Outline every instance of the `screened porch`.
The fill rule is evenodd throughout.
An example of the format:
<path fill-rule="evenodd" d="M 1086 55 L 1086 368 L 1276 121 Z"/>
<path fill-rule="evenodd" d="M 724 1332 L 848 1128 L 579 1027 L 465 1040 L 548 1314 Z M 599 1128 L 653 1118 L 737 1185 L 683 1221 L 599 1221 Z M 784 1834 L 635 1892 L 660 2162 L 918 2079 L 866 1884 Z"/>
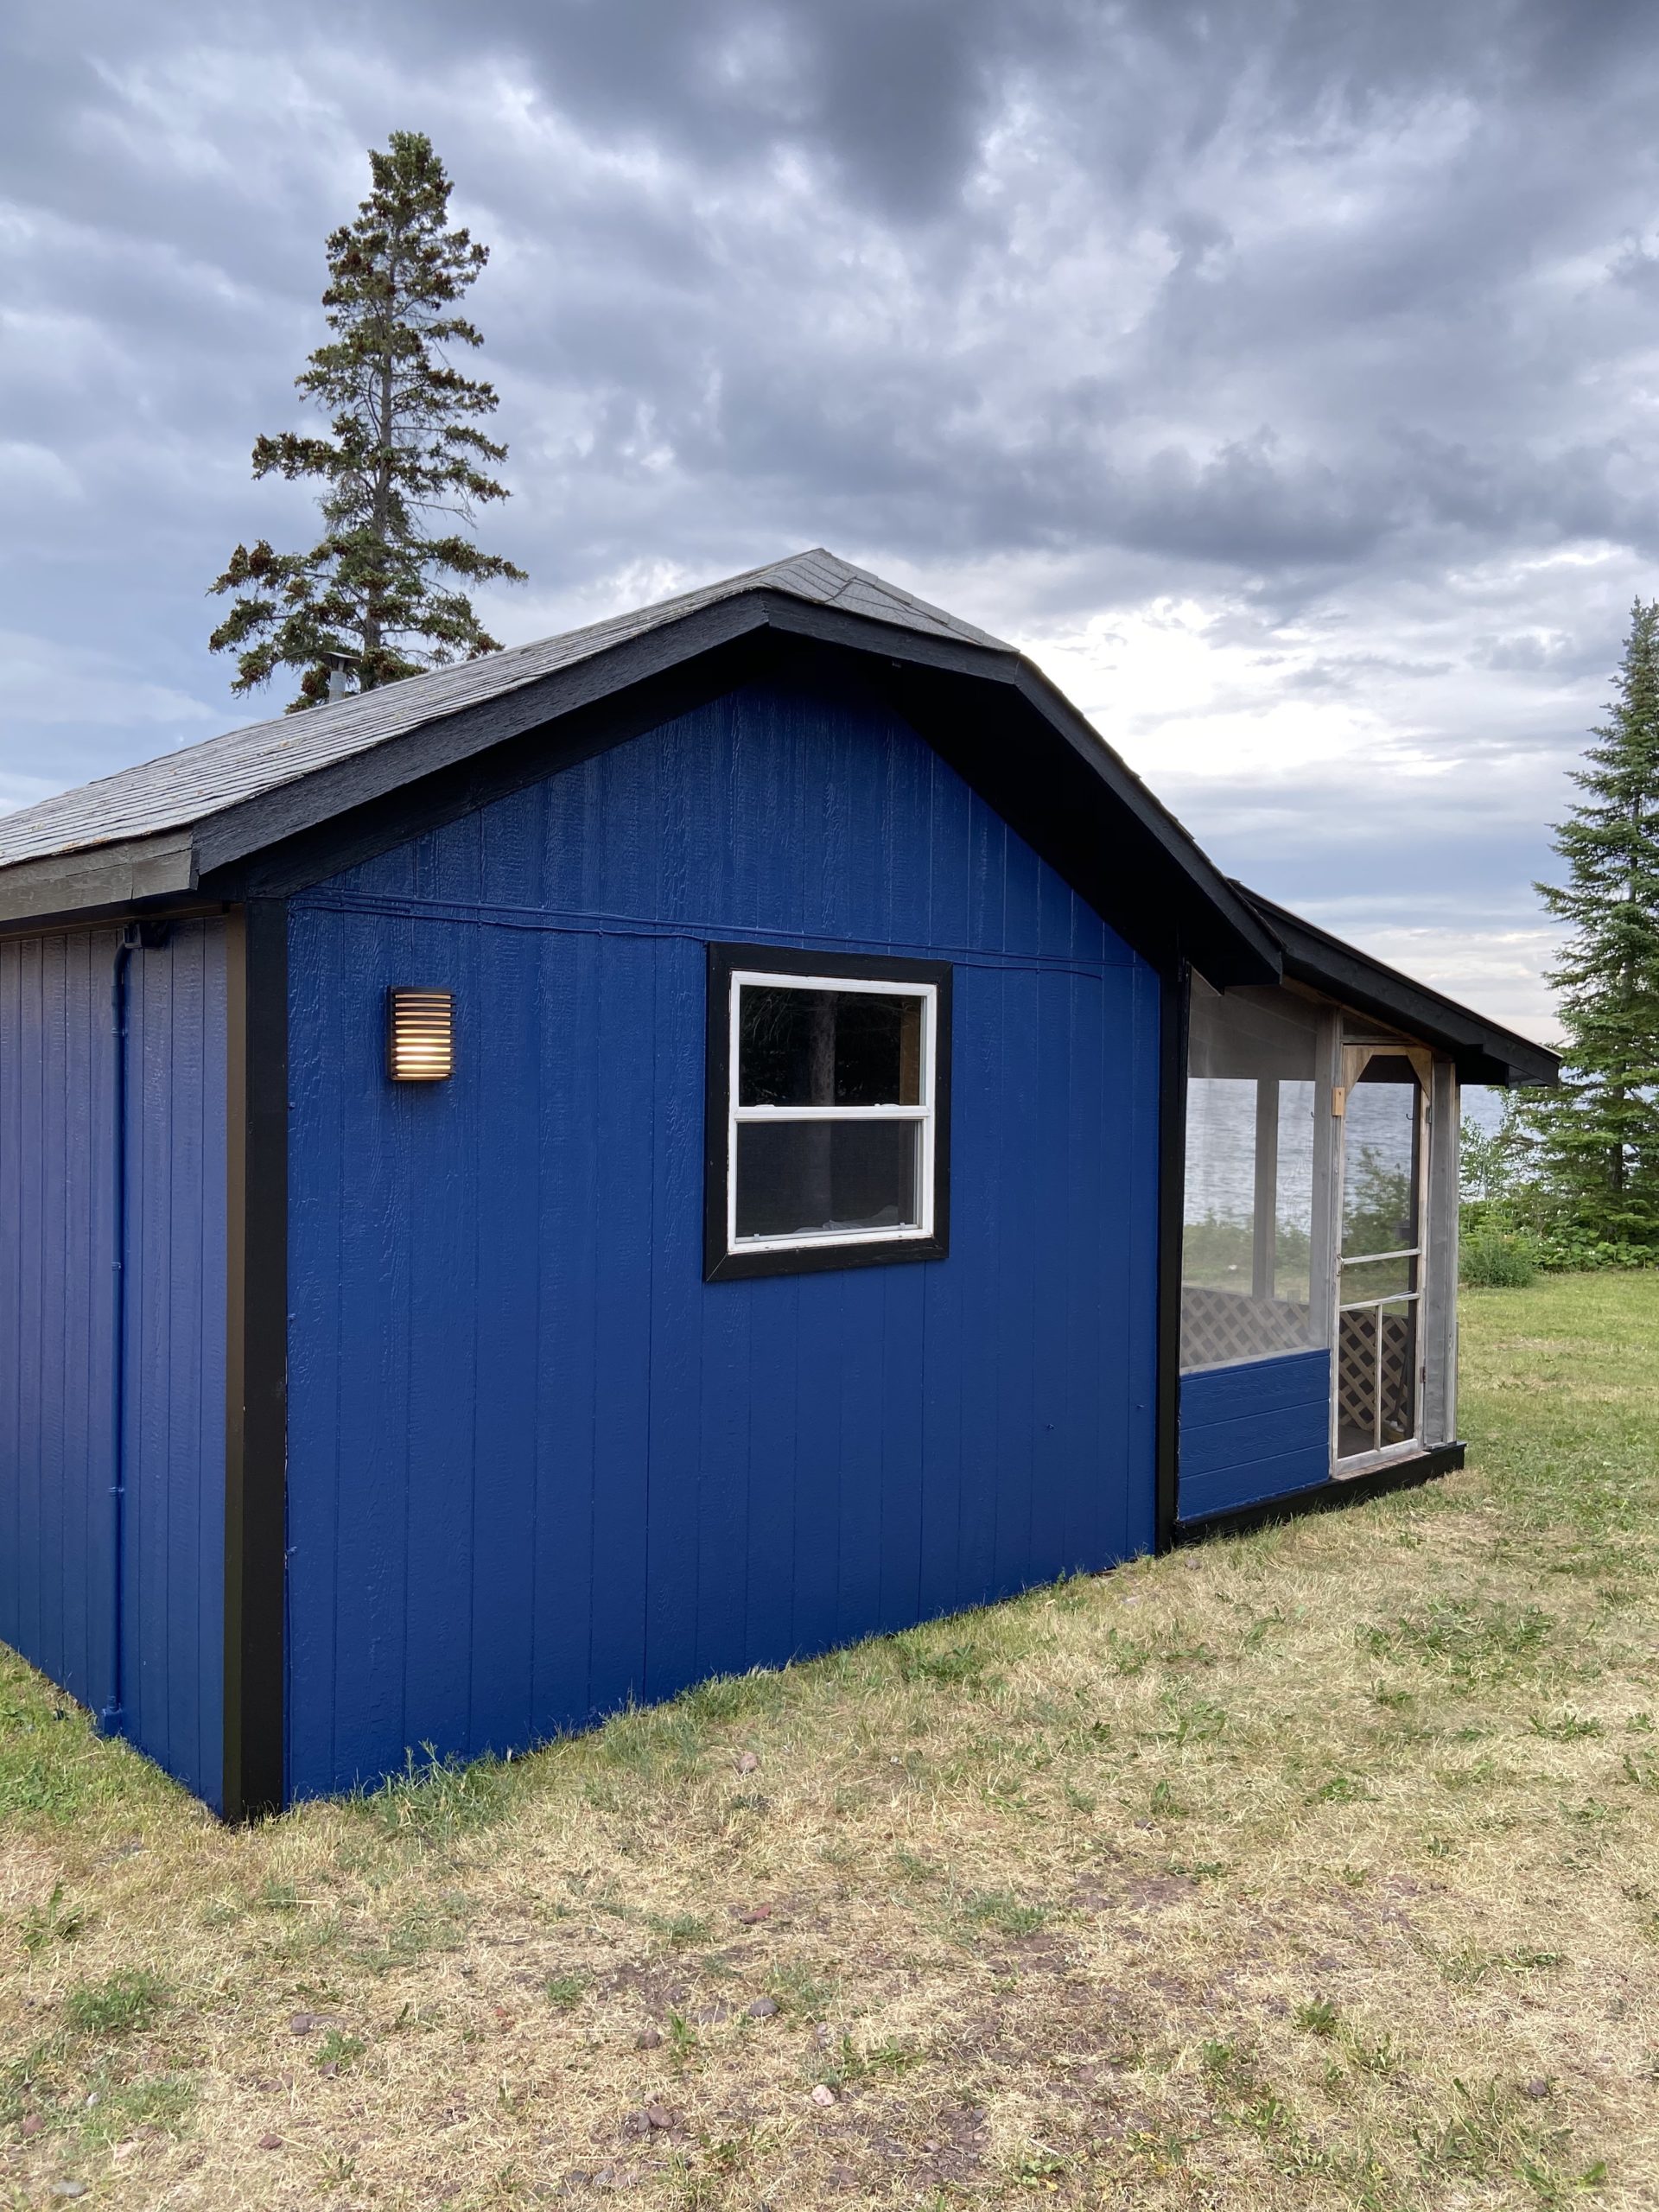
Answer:
<path fill-rule="evenodd" d="M 1458 1078 L 1452 1062 L 1417 1040 L 1297 985 L 1216 992 L 1195 976 L 1191 988 L 1187 1050 L 1181 1318 L 1183 1471 L 1214 1504 L 1368 1472 L 1449 1440 L 1455 1432 L 1455 1320 Z"/>

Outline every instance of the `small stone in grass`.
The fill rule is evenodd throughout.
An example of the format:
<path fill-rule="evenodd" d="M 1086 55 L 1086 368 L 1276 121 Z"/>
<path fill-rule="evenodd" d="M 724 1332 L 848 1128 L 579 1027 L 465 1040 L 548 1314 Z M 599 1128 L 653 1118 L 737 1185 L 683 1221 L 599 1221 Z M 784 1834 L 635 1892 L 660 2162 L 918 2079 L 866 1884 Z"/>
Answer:
<path fill-rule="evenodd" d="M 47 2125 L 43 2117 L 35 2112 L 24 2115 L 20 2124 L 20 2133 L 25 2137 L 31 2137 L 42 2132 Z"/>
<path fill-rule="evenodd" d="M 821 2108 L 833 2106 L 836 2101 L 834 2090 L 825 2084 L 819 2084 L 810 2092 L 810 2101 Z"/>
<path fill-rule="evenodd" d="M 766 1904 L 748 1908 L 733 1908 L 733 1916 L 740 1924 L 753 1925 L 765 1922 L 772 1916 L 772 1908 Z"/>
<path fill-rule="evenodd" d="M 59 2180 L 52 2184 L 51 2194 L 57 2197 L 67 2199 L 77 2199 L 87 2193 L 87 2185 L 82 2182 L 73 2180 Z"/>
<path fill-rule="evenodd" d="M 297 2012 L 289 2018 L 289 2031 L 296 2036 L 307 2035 L 313 2031 L 318 2024 L 318 2016 L 309 2012 Z"/>
<path fill-rule="evenodd" d="M 276 2151 L 283 2147 L 283 2138 L 274 2133 L 268 2133 L 258 2138 L 258 2147 L 265 2151 Z"/>
<path fill-rule="evenodd" d="M 1537 2076 L 1527 2081 L 1522 2086 L 1522 2094 L 1530 2100 L 1542 2100 L 1549 2094 L 1550 2084 L 1547 2080 Z"/>
<path fill-rule="evenodd" d="M 320 2075 L 325 2078 L 333 2078 L 338 2075 L 340 2069 L 339 2061 L 332 2061 L 322 2063 L 318 2069 Z"/>
<path fill-rule="evenodd" d="M 671 2129 L 673 2125 L 672 2116 L 665 2107 L 659 2104 L 653 2104 L 646 2108 L 646 2119 L 652 2130 L 664 2131 Z"/>
<path fill-rule="evenodd" d="M 723 2003 L 715 2004 L 696 2010 L 692 2016 L 693 2024 L 699 2026 L 709 2026 L 721 2024 L 733 2017 L 732 2007 Z"/>
<path fill-rule="evenodd" d="M 753 1751 L 746 1750 L 739 1755 L 736 1763 L 737 1770 L 741 1773 L 747 1774 L 757 1771 L 760 1763 L 757 1755 Z"/>
<path fill-rule="evenodd" d="M 656 2028 L 647 2027 L 640 2031 L 634 2039 L 634 2048 L 642 2050 L 654 2050 L 662 2047 L 664 2039 L 662 2035 Z"/>
<path fill-rule="evenodd" d="M 760 2019 L 773 2017 L 779 2011 L 777 2001 L 769 1997 L 762 1995 L 752 2001 L 747 2008 L 749 2018 Z"/>

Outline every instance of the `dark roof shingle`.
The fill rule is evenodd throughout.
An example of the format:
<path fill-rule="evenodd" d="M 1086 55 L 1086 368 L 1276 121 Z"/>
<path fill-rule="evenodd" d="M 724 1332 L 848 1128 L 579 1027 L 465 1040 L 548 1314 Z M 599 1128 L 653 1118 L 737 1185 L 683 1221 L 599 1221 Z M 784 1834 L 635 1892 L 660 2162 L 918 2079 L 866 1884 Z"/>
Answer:
<path fill-rule="evenodd" d="M 0 818 L 0 868 L 176 830 L 391 741 L 435 719 L 505 695 L 707 607 L 754 591 L 770 591 L 918 632 L 1009 653 L 1014 647 L 819 548 L 582 628 L 295 714 L 263 721 L 171 752 Z"/>

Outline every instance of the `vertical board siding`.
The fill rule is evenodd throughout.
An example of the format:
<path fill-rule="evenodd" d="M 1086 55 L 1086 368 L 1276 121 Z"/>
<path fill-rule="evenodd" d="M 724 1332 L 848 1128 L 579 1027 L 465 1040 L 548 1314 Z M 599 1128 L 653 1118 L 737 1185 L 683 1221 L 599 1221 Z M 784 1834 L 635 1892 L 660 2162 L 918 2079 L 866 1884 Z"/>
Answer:
<path fill-rule="evenodd" d="M 126 1735 L 212 1805 L 220 1803 L 223 1720 L 226 1027 L 226 925 L 215 920 L 175 925 L 163 945 L 133 951 L 128 985 L 126 1471 L 123 1682 Z"/>
<path fill-rule="evenodd" d="M 113 931 L 90 931 L 0 941 L 0 1637 L 79 1700 L 100 1710 L 111 1694 L 113 1257 Z"/>
<path fill-rule="evenodd" d="M 1178 1518 L 1183 1522 L 1298 1493 L 1331 1479 L 1330 1430 L 1331 1358 L 1328 1350 L 1319 1349 L 1185 1375 L 1180 1383 L 1180 1446 Z"/>
<path fill-rule="evenodd" d="M 0 943 L 0 1636 L 74 1695 L 101 1713 L 119 1691 L 124 1733 L 198 1793 L 217 1802 L 221 1756 L 225 1287 L 225 991 L 223 925 L 213 921 L 176 927 L 164 946 L 131 951 L 127 966 L 124 1403 L 117 1440 L 113 1357 L 117 1309 L 115 931 L 68 932 Z M 113 1544 L 118 1449 L 124 1454 L 121 1667 L 115 1668 Z"/>
<path fill-rule="evenodd" d="M 290 908 L 289 1790 L 297 1796 L 366 1783 L 415 1758 L 516 1748 L 712 1674 L 773 1663 L 1116 1560 L 1152 1541 L 1157 980 L 902 721 L 861 697 L 778 686 L 752 686 L 339 876 Z M 949 958 L 955 963 L 951 1253 L 940 1262 L 707 1284 L 702 1279 L 706 944 L 743 938 Z M 392 982 L 455 991 L 457 1073 L 442 1086 L 392 1086 L 383 1074 L 382 1005 Z"/>

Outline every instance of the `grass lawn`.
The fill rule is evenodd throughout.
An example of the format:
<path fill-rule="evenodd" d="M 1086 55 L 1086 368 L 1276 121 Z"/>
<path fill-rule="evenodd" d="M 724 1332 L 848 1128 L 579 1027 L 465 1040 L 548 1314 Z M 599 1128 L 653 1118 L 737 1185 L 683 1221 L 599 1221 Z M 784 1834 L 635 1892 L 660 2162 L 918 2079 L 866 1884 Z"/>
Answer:
<path fill-rule="evenodd" d="M 1358 2208 L 1659 2205 L 1659 1277 L 1567 1279 L 1465 1299 L 1464 1390 L 1471 1471 L 1427 1490 L 1120 1570 L 778 1675 L 723 1682 L 519 1764 L 429 1778 L 354 1804 L 312 1807 L 253 1833 L 227 1833 L 15 1661 L 0 1661 L 0 2202 L 146 2206 L 505 2206 L 537 2200 L 715 2207 L 1002 2204 Z"/>

